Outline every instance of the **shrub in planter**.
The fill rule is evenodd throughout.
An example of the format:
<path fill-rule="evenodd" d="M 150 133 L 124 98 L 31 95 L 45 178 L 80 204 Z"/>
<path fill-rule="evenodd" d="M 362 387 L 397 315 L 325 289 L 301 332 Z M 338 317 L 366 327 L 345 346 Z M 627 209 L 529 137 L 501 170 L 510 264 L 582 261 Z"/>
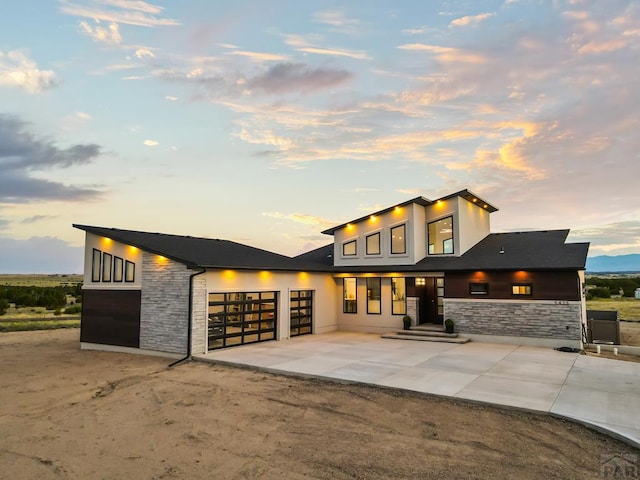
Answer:
<path fill-rule="evenodd" d="M 455 322 L 451 319 L 446 319 L 444 323 L 445 327 L 445 332 L 448 333 L 454 333 L 454 328 Z"/>
<path fill-rule="evenodd" d="M 409 315 L 405 315 L 403 318 L 404 331 L 405 330 L 409 330 L 411 326 L 412 320 L 412 319 Z"/>

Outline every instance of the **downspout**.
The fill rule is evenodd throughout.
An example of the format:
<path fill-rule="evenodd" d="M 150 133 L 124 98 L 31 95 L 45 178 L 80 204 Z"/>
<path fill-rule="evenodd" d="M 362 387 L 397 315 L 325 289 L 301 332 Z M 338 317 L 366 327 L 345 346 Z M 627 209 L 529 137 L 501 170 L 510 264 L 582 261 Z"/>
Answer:
<path fill-rule="evenodd" d="M 187 349 L 187 353 L 185 357 L 174 362 L 167 366 L 170 368 L 189 359 L 192 353 L 192 323 L 193 301 L 193 278 L 206 272 L 206 269 L 202 268 L 201 271 L 191 274 L 189 278 L 189 293 L 188 316 L 188 326 Z"/>

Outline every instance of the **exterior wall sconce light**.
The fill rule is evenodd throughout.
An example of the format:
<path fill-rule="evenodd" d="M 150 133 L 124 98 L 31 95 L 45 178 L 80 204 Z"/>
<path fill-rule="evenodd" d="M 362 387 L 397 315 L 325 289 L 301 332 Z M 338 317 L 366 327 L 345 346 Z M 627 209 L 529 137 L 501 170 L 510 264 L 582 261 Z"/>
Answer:
<path fill-rule="evenodd" d="M 504 254 L 505 252 L 504 247 L 501 246 L 499 252 L 499 254 Z"/>

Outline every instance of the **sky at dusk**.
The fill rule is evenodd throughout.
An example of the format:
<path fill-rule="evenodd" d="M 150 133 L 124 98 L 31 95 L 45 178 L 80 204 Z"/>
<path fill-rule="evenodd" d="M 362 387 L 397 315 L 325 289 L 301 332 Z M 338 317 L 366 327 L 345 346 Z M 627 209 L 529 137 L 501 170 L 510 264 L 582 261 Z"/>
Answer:
<path fill-rule="evenodd" d="M 80 273 L 84 233 L 71 227 L 72 223 L 228 239 L 292 256 L 333 241 L 319 231 L 420 195 L 433 199 L 467 188 L 500 208 L 491 216 L 492 232 L 571 228 L 570 241 L 591 241 L 590 256 L 640 253 L 640 1 L 599 0 L 407 1 L 259 1 L 23 0 L 3 3 L 0 19 L 0 272 Z"/>

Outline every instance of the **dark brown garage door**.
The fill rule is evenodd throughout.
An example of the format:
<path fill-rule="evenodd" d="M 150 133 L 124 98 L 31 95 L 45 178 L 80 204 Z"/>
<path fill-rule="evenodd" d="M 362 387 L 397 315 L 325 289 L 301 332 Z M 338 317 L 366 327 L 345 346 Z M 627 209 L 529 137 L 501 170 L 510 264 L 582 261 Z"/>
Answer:
<path fill-rule="evenodd" d="M 141 290 L 103 290 L 85 289 L 82 293 L 83 299 L 82 303 L 81 330 L 80 338 L 81 342 L 112 345 L 139 348 L 141 297 Z"/>

